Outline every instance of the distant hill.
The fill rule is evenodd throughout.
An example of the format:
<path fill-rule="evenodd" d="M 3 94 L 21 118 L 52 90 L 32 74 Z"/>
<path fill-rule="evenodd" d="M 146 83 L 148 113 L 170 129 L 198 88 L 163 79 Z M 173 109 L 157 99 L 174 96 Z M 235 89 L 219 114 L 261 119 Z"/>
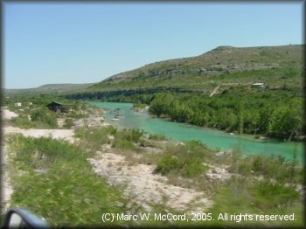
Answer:
<path fill-rule="evenodd" d="M 284 46 L 274 46 L 252 47 L 240 48 L 229 46 L 220 46 L 208 52 L 198 56 L 187 58 L 175 59 L 152 63 L 137 69 L 117 74 L 89 87 L 86 91 L 100 91 L 141 89 L 164 88 L 170 87 L 201 90 L 211 90 L 218 85 L 228 86 L 237 84 L 242 85 L 247 85 L 258 82 L 264 82 L 267 87 L 276 88 L 283 86 L 283 84 L 294 87 L 301 87 L 300 79 L 303 60 L 302 61 L 304 45 L 286 45 Z"/>
<path fill-rule="evenodd" d="M 95 83 L 88 83 L 84 84 L 49 84 L 43 85 L 39 87 L 34 88 L 16 89 L 4 89 L 4 94 L 8 95 L 19 94 L 39 93 L 61 93 L 72 92 L 77 90 L 81 90 L 89 87 L 93 85 Z"/>
<path fill-rule="evenodd" d="M 140 90 L 151 93 L 167 90 L 174 91 L 200 91 L 204 93 L 211 94 L 215 88 L 215 93 L 219 93 L 231 87 L 250 85 L 257 82 L 263 82 L 266 88 L 274 89 L 283 88 L 292 88 L 298 90 L 302 90 L 302 73 L 304 49 L 305 45 L 286 45 L 282 46 L 243 47 L 221 46 L 198 56 L 186 58 L 174 59 L 151 63 L 139 68 L 114 75 L 98 83 L 78 84 L 50 84 L 41 86 L 36 88 L 20 89 L 4 89 L 4 95 L 20 94 L 54 93 L 58 95 L 84 93 L 113 92 L 107 96 L 117 95 L 119 91 L 126 91 L 136 93 Z"/>

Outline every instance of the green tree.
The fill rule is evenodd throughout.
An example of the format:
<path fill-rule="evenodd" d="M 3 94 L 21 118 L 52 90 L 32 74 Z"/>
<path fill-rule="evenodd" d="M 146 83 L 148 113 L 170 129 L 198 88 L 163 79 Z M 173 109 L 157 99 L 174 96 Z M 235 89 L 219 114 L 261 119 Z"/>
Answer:
<path fill-rule="evenodd" d="M 240 102 L 238 108 L 238 117 L 239 129 L 239 133 L 242 134 L 243 134 L 244 122 L 244 102 Z"/>
<path fill-rule="evenodd" d="M 261 133 L 269 134 L 272 130 L 272 126 L 275 118 L 274 113 L 274 109 L 272 105 L 270 103 L 269 105 L 265 105 L 267 106 L 261 110 L 259 116 L 259 129 Z"/>

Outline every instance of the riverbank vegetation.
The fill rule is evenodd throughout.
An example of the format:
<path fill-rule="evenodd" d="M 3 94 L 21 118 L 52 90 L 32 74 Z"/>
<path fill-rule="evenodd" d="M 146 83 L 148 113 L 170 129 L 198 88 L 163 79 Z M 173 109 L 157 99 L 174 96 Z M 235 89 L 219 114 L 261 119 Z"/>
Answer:
<path fill-rule="evenodd" d="M 273 138 L 289 140 L 299 140 L 305 136 L 302 115 L 303 110 L 301 97 L 284 92 L 277 92 L 273 93 L 263 90 L 259 90 L 255 92 L 247 88 L 234 88 L 230 91 L 225 91 L 220 95 L 209 97 L 200 96 L 195 94 L 183 94 L 163 93 L 155 95 L 150 103 L 150 113 L 160 117 L 167 117 L 172 121 L 189 123 L 194 125 L 213 128 L 217 128 L 228 132 L 252 134 L 255 136 L 260 135 Z"/>
<path fill-rule="evenodd" d="M 163 92 L 152 94 L 132 94 L 128 96 L 119 95 L 106 98 L 95 97 L 100 101 L 113 102 L 129 102 L 134 103 L 137 108 L 143 103 L 142 107 L 149 106 L 149 112 L 156 117 L 166 118 L 172 121 L 187 123 L 198 126 L 219 129 L 231 133 L 252 135 L 256 138 L 265 137 L 281 140 L 286 140 L 301 141 L 305 140 L 305 124 L 303 120 L 303 98 L 300 89 L 292 87 L 284 87 L 276 89 L 268 88 L 253 88 L 250 86 L 235 86 L 219 87 L 219 93 L 211 96 L 201 92 Z"/>
<path fill-rule="evenodd" d="M 12 206 L 20 206 L 28 209 L 44 217 L 52 226 L 73 225 L 95 225 L 108 226 L 121 225 L 142 226 L 146 225 L 157 226 L 183 225 L 222 226 L 237 226 L 238 221 L 222 220 L 217 220 L 219 214 L 225 212 L 232 214 L 290 215 L 295 214 L 295 221 L 266 221 L 242 220 L 238 225 L 277 226 L 298 226 L 303 224 L 302 197 L 301 187 L 303 180 L 303 169 L 295 162 L 290 162 L 280 158 L 257 156 L 241 157 L 239 150 L 235 150 L 230 153 L 225 153 L 221 156 L 215 151 L 209 149 L 204 145 L 195 141 L 179 143 L 148 135 L 140 130 L 119 130 L 111 126 L 99 128 L 83 128 L 76 131 L 77 142 L 73 144 L 64 141 L 47 138 L 27 138 L 20 135 L 13 135 L 9 137 L 10 164 L 9 168 L 14 189 L 14 193 L 12 197 Z M 128 204 L 132 201 L 123 195 L 124 186 L 109 186 L 104 178 L 94 173 L 87 158 L 96 158 L 100 153 L 105 154 L 111 152 L 124 156 L 126 163 L 130 165 L 137 164 L 145 164 L 154 166 L 154 173 L 167 177 L 169 185 L 173 185 L 185 188 L 190 188 L 202 192 L 215 203 L 204 212 L 214 215 L 215 221 L 175 221 L 120 221 L 105 223 L 101 222 L 101 215 L 108 212 L 141 214 L 145 212 L 140 206 Z M 167 199 L 155 206 L 153 212 L 168 212 L 160 209 L 167 209 Z M 178 214 L 187 213 L 178 210 L 172 209 Z"/>

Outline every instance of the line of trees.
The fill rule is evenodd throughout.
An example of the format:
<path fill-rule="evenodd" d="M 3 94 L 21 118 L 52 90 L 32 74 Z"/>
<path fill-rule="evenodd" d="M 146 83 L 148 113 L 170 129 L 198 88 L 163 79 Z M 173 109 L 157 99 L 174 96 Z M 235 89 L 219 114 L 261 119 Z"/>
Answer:
<path fill-rule="evenodd" d="M 238 95 L 234 97 L 224 94 L 210 98 L 206 96 L 201 96 L 194 94 L 184 95 L 169 93 L 162 93 L 154 96 L 150 104 L 149 112 L 159 117 L 167 117 L 172 121 L 183 122 L 205 127 L 216 128 L 230 132 L 243 133 L 258 135 L 263 135 L 270 137 L 289 140 L 294 139 L 304 134 L 302 118 L 302 99 L 298 97 L 293 98 L 280 96 L 279 95 L 269 99 L 265 99 L 266 95 L 263 93 L 259 96 L 247 96 L 245 93 L 243 97 Z"/>

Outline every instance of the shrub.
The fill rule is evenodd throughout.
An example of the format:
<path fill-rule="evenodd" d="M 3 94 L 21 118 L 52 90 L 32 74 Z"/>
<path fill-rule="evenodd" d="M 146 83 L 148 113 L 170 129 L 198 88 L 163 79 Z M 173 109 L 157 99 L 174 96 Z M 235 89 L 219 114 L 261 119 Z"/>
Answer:
<path fill-rule="evenodd" d="M 73 120 L 71 118 L 67 118 L 66 120 L 65 118 L 65 122 L 63 126 L 65 128 L 71 128 L 74 124 L 73 125 Z"/>
<path fill-rule="evenodd" d="M 149 139 L 152 140 L 166 140 L 167 139 L 164 135 L 158 134 L 149 134 Z"/>
<path fill-rule="evenodd" d="M 163 175 L 165 175 L 169 173 L 170 171 L 177 170 L 181 169 L 182 165 L 179 159 L 171 155 L 167 154 L 162 157 L 162 158 L 158 163 L 155 169 L 154 168 L 154 173 L 159 173 Z"/>
<path fill-rule="evenodd" d="M 117 148 L 122 148 L 120 149 L 128 150 L 137 151 L 137 152 L 141 150 L 135 146 L 132 142 L 125 139 L 119 138 L 115 138 L 112 144 L 112 147 Z"/>
<path fill-rule="evenodd" d="M 19 117 L 15 117 L 10 120 L 9 119 L 9 123 L 13 123 L 11 124 L 20 128 L 25 128 L 25 129 L 29 128 L 34 127 L 33 123 L 29 120 L 27 116 L 21 115 L 17 116 Z"/>
<path fill-rule="evenodd" d="M 39 108 L 39 109 L 32 111 L 30 115 L 32 121 L 35 122 L 37 127 L 41 127 L 39 126 L 45 127 L 49 127 L 53 128 L 57 127 L 57 120 L 55 114 L 50 112 L 50 111 L 45 108 Z"/>
<path fill-rule="evenodd" d="M 101 150 L 100 149 L 103 144 L 111 144 L 111 140 L 109 139 L 109 135 L 113 135 L 117 131 L 115 127 L 110 126 L 106 126 L 108 127 L 104 127 L 92 129 L 84 129 L 86 128 L 76 130 L 75 132 L 75 136 L 80 139 L 79 145 L 84 149 L 89 149 L 93 151 Z"/>
<path fill-rule="evenodd" d="M 127 140 L 133 141 L 133 142 L 137 143 L 140 139 L 143 134 L 143 131 L 138 129 L 133 128 L 132 130 L 127 130 Z"/>
<path fill-rule="evenodd" d="M 191 157 L 186 160 L 185 160 L 183 169 L 182 174 L 183 176 L 187 177 L 191 177 L 199 175 L 204 173 L 207 172 L 208 168 L 208 166 L 207 165 L 203 165 L 202 160 L 199 158 L 193 158 Z"/>
<path fill-rule="evenodd" d="M 164 153 L 164 154 L 158 163 L 153 173 L 160 173 L 164 175 L 171 173 L 175 173 L 184 177 L 192 177 L 197 176 L 204 173 L 208 170 L 208 166 L 204 165 L 203 162 L 204 156 L 203 152 L 204 146 L 197 142 L 193 141 L 181 146 L 181 145 L 173 147 L 168 147 Z"/>
<path fill-rule="evenodd" d="M 233 163 L 230 167 L 230 171 L 238 173 L 242 175 L 247 175 L 251 173 L 255 175 L 261 175 L 267 178 L 271 179 L 275 179 L 279 182 L 298 183 L 303 181 L 303 177 L 302 173 L 303 169 L 294 161 L 288 161 L 284 158 L 280 156 L 277 157 L 273 156 L 268 157 L 263 155 L 250 155 L 244 158 L 240 157 L 236 158 Z"/>
<path fill-rule="evenodd" d="M 24 169 L 29 168 L 37 169 L 38 168 L 46 168 L 53 164 L 57 163 L 59 161 L 69 161 L 73 159 L 73 158 L 77 159 L 81 155 L 81 151 L 75 147 L 64 141 L 57 141 L 50 138 L 43 137 L 39 138 L 26 138 L 19 134 L 10 137 L 10 139 L 13 143 L 10 144 L 11 150 L 15 152 L 14 160 L 18 163 L 19 161 Z"/>
<path fill-rule="evenodd" d="M 184 177 L 192 177 L 203 174 L 204 173 L 208 170 L 208 166 L 204 165 L 202 161 L 204 160 L 189 153 L 185 152 L 185 155 L 181 155 L 177 157 L 172 155 L 168 153 L 164 154 L 160 160 L 157 164 L 156 168 L 154 169 L 154 173 L 159 173 L 163 175 L 166 175 L 170 173 L 175 173 Z"/>
<path fill-rule="evenodd" d="M 298 192 L 293 188 L 295 187 L 287 187 L 282 184 L 277 183 L 273 183 L 267 180 L 262 180 L 264 181 L 259 181 L 256 185 L 252 186 L 253 192 L 255 196 L 255 197 L 253 202 L 255 206 L 264 211 L 268 209 L 282 207 L 286 206 L 290 206 L 294 201 L 298 200 L 300 196 Z"/>
<path fill-rule="evenodd" d="M 213 207 L 208 210 L 214 214 L 217 214 L 221 212 L 226 212 L 231 215 L 238 214 L 243 212 L 254 213 L 265 215 L 288 215 L 294 213 L 296 221 L 284 221 L 278 220 L 270 222 L 264 221 L 249 221 L 247 220 L 242 222 L 241 226 L 251 225 L 252 227 L 261 225 L 262 226 L 287 226 L 291 228 L 294 226 L 302 225 L 304 216 L 302 202 L 301 204 L 299 193 L 291 186 L 287 187 L 283 184 L 273 183 L 266 179 L 261 181 L 250 179 L 243 177 L 232 177 L 228 182 L 228 184 L 219 190 L 213 199 L 214 203 Z M 226 226 L 232 226 L 237 227 L 237 221 L 217 222 L 216 223 L 223 227 Z"/>
<path fill-rule="evenodd" d="M 135 128 L 134 128 L 130 130 L 128 129 L 124 129 L 121 131 L 113 131 L 115 132 L 114 134 L 116 139 L 122 139 L 134 142 L 134 143 L 138 143 L 143 134 L 143 131 Z"/>

